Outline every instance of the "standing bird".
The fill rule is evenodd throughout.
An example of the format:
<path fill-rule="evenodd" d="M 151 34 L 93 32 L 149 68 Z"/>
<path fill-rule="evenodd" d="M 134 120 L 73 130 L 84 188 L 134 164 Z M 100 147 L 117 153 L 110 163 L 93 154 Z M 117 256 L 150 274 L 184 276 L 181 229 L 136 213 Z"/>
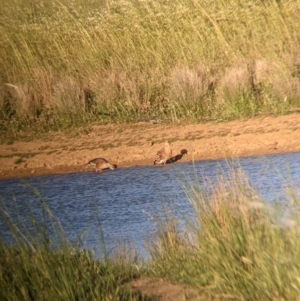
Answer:
<path fill-rule="evenodd" d="M 157 153 L 155 158 L 154 165 L 158 164 L 163 165 L 165 165 L 168 160 L 172 157 L 172 152 L 171 147 L 168 141 L 167 140 L 164 144 L 164 145 Z"/>
<path fill-rule="evenodd" d="M 117 165 L 109 163 L 106 159 L 102 158 L 95 158 L 87 163 L 87 165 L 91 165 L 95 166 L 95 170 L 96 172 L 99 171 L 101 172 L 104 169 L 109 169 L 113 170 L 118 167 L 117 166 Z"/>

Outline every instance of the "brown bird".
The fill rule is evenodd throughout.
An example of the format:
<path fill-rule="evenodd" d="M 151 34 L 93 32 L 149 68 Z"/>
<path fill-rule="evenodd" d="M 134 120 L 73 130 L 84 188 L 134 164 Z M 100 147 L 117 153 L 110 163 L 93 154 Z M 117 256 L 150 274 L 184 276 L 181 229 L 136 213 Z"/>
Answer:
<path fill-rule="evenodd" d="M 168 141 L 167 140 L 164 144 L 164 145 L 157 153 L 155 158 L 154 165 L 158 164 L 163 165 L 165 165 L 168 160 L 172 157 L 172 152 L 171 147 Z"/>
<path fill-rule="evenodd" d="M 96 172 L 99 171 L 101 172 L 102 170 L 106 169 L 110 168 L 109 169 L 113 170 L 118 167 L 117 166 L 117 165 L 109 163 L 106 159 L 102 158 L 95 158 L 87 163 L 87 165 L 91 165 L 95 166 L 95 170 Z"/>

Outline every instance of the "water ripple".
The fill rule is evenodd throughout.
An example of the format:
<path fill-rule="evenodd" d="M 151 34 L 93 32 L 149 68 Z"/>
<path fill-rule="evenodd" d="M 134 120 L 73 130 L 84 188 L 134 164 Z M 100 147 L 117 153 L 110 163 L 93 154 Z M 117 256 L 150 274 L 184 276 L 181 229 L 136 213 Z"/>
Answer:
<path fill-rule="evenodd" d="M 230 177 L 230 170 L 225 160 L 211 160 L 192 163 L 181 163 L 167 166 L 163 168 L 157 166 L 139 167 L 123 169 L 117 169 L 113 171 L 77 173 L 62 175 L 54 175 L 29 178 L 22 180 L 13 179 L 0 181 L 0 198 L 2 202 L 2 210 L 7 210 L 15 220 L 18 213 L 21 220 L 26 224 L 30 210 L 38 219 L 42 219 L 43 210 L 41 209 L 39 197 L 35 194 L 34 189 L 38 191 L 62 225 L 68 238 L 72 241 L 76 240 L 80 234 L 85 233 L 83 240 L 85 248 L 99 248 L 99 218 L 104 235 L 105 244 L 109 250 L 119 241 L 123 243 L 133 243 L 137 249 L 143 252 L 144 237 L 152 238 L 156 228 L 155 223 L 157 215 L 163 215 L 162 207 L 167 207 L 176 214 L 183 213 L 192 216 L 192 212 L 189 204 L 182 189 L 182 183 L 187 181 L 192 184 L 196 175 L 200 183 L 205 187 L 205 181 L 215 182 L 220 174 L 226 177 Z M 300 153 L 291 153 L 289 154 L 242 158 L 231 163 L 237 168 L 241 168 L 248 176 L 250 182 L 267 201 L 273 201 L 281 195 L 286 186 L 292 182 L 299 187 L 300 177 Z M 1 219 L 0 224 L 0 235 L 5 238 L 9 237 L 5 223 Z"/>

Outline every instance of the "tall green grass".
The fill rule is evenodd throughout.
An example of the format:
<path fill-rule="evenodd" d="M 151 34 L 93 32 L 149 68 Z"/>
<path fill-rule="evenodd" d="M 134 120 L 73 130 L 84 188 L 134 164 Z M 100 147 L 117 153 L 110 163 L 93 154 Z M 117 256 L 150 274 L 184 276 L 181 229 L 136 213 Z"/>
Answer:
<path fill-rule="evenodd" d="M 101 122 L 130 122 L 148 118 L 156 118 L 171 122 L 186 119 L 194 122 L 213 119 L 225 119 L 255 115 L 259 113 L 281 113 L 291 107 L 299 105 L 300 77 L 299 35 L 300 25 L 298 21 L 299 1 L 247 1 L 221 1 L 191 0 L 185 1 L 147 0 L 99 1 L 91 0 L 57 1 L 1 0 L 0 23 L 0 88 L 1 128 L 14 130 L 27 129 L 38 123 L 45 130 L 77 125 L 94 121 Z"/>
<path fill-rule="evenodd" d="M 193 210 L 195 218 L 186 220 L 186 228 L 179 227 L 177 218 L 170 218 L 159 227 L 157 242 L 149 245 L 152 260 L 149 269 L 150 276 L 164 277 L 176 282 L 189 284 L 197 288 L 208 298 L 216 299 L 255 300 L 295 300 L 299 298 L 300 284 L 299 201 L 294 193 L 284 197 L 289 200 L 279 200 L 272 203 L 266 203 L 251 186 L 246 177 L 242 173 L 234 171 L 231 179 L 221 178 L 218 183 L 210 185 L 209 192 L 204 192 L 198 183 L 186 187 L 186 193 Z"/>

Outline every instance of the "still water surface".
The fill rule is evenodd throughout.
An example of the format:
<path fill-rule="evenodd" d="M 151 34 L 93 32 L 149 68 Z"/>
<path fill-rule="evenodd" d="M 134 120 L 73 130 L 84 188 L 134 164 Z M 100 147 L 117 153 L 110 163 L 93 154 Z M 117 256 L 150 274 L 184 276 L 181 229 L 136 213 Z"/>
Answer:
<path fill-rule="evenodd" d="M 230 177 L 228 162 L 221 160 L 214 160 L 191 163 L 178 163 L 164 167 L 152 166 L 119 169 L 97 173 L 92 171 L 62 175 L 53 175 L 22 179 L 13 179 L 0 181 L 0 208 L 3 212 L 7 212 L 16 222 L 18 214 L 20 222 L 26 225 L 31 222 L 30 211 L 39 220 L 43 220 L 43 212 L 40 199 L 33 190 L 38 191 L 62 226 L 68 239 L 74 243 L 81 236 L 81 247 L 95 250 L 100 255 L 99 223 L 101 223 L 106 249 L 110 252 L 117 244 L 125 244 L 134 247 L 140 254 L 145 255 L 145 239 L 153 239 L 156 227 L 157 216 L 162 216 L 165 206 L 181 219 L 183 214 L 192 218 L 192 211 L 182 188 L 183 183 L 192 185 L 196 174 L 199 182 L 204 189 L 207 181 L 214 183 L 222 173 L 225 177 Z M 285 185 L 293 183 L 296 188 L 300 185 L 300 153 L 291 153 L 289 154 L 242 158 L 231 163 L 237 168 L 241 168 L 247 175 L 252 186 L 254 186 L 267 202 L 282 196 Z M 9 241 L 9 235 L 7 227 L 4 221 L 0 218 L 0 236 Z"/>

